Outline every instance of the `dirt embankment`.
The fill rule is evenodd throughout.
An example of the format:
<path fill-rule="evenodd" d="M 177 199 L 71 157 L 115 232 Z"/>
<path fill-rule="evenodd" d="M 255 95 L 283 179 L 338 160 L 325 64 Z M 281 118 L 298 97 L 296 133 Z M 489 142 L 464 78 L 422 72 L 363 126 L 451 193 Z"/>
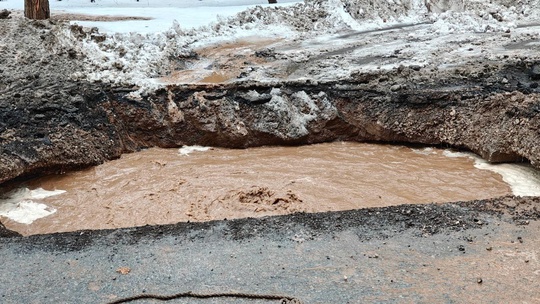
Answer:
<path fill-rule="evenodd" d="M 535 166 L 539 165 L 537 142 L 540 110 L 538 102 L 539 94 L 536 89 L 530 89 L 532 65 L 524 63 L 520 66 L 486 66 L 479 71 L 471 69 L 436 76 L 434 72 L 416 71 L 412 68 L 402 68 L 386 73 L 359 74 L 346 81 L 321 83 L 303 82 L 284 82 L 275 84 L 245 83 L 238 84 L 173 86 L 160 90 L 143 100 L 128 99 L 123 93 L 114 93 L 105 107 L 118 121 L 129 122 L 121 125 L 123 138 L 130 137 L 131 146 L 175 146 L 185 144 L 198 144 L 234 147 L 281 144 L 305 144 L 335 140 L 402 142 L 453 146 L 473 150 L 492 162 L 529 159 Z M 499 80 L 507 77 L 514 82 L 502 86 Z M 385 86 L 386 82 L 401 83 L 397 86 Z M 465 72 L 469 73 L 466 79 L 461 75 Z"/>
<path fill-rule="evenodd" d="M 107 100 L 102 85 L 72 80 L 70 74 L 81 69 L 82 61 L 81 55 L 57 35 L 60 27 L 69 31 L 67 25 L 50 21 L 35 21 L 29 22 L 19 19 L 3 20 L 0 29 L 0 45 L 2 49 L 0 63 L 0 182 L 30 173 L 63 170 L 102 163 L 106 159 L 118 157 L 123 150 L 115 134 L 115 130 L 102 107 L 102 102 Z"/>
<path fill-rule="evenodd" d="M 3 49 L 0 88 L 0 183 L 22 176 L 68 170 L 98 164 L 127 152 L 150 146 L 171 147 L 194 144 L 240 148 L 261 145 L 295 145 L 337 140 L 398 142 L 452 146 L 473 150 L 492 162 L 528 159 L 536 168 L 540 167 L 539 139 L 540 111 L 539 96 L 540 62 L 524 57 L 503 62 L 481 61 L 474 65 L 452 67 L 444 70 L 401 66 L 392 70 L 355 73 L 348 79 L 321 82 L 307 80 L 264 83 L 249 81 L 221 84 L 172 85 L 143 96 L 132 94 L 136 88 L 122 88 L 97 82 L 91 83 L 70 76 L 83 69 L 84 55 L 62 40 L 61 31 L 77 31 L 78 35 L 97 38 L 95 32 L 81 32 L 80 28 L 54 22 L 27 22 L 20 20 L 4 20 L 5 26 L 0 27 Z"/>

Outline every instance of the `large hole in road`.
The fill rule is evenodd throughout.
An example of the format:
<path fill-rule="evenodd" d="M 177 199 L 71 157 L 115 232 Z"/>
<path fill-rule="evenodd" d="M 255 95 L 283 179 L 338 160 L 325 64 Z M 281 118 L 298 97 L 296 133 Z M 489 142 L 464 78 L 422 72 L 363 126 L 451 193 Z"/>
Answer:
<path fill-rule="evenodd" d="M 509 164 L 491 165 L 473 154 L 428 147 L 414 147 L 348 142 L 329 143 L 292 147 L 264 147 L 244 149 L 226 149 L 195 146 L 178 149 L 151 148 L 140 152 L 124 155 L 119 159 L 86 170 L 42 177 L 6 188 L 0 214 L 6 227 L 25 235 L 72 231 L 84 229 L 101 229 L 172 223 L 184 221 L 203 221 L 288 214 L 298 212 L 321 212 L 403 204 L 460 201 L 490 198 L 512 194 L 525 195 L 539 195 L 540 181 L 535 170 L 524 164 Z"/>
<path fill-rule="evenodd" d="M 513 53 L 512 47 L 491 53 L 491 44 L 480 45 L 466 33 L 434 38 L 430 50 L 438 50 L 428 62 L 424 53 L 411 57 L 417 41 L 401 34 L 383 39 L 379 31 L 358 32 L 321 40 L 291 41 L 276 39 L 231 42 L 214 46 L 190 47 L 160 63 L 160 69 L 141 73 L 139 65 L 124 66 L 125 58 L 139 58 L 138 53 L 128 54 L 125 46 L 117 45 L 118 58 L 89 80 L 84 74 L 97 68 L 85 65 L 84 43 L 94 40 L 98 47 L 110 48 L 106 36 L 72 25 L 67 32 L 40 22 L 26 24 L 12 23 L 32 41 L 28 50 L 39 50 L 44 38 L 53 51 L 31 54 L 27 57 L 49 59 L 22 66 L 18 56 L 10 55 L 0 88 L 0 115 L 0 221 L 9 228 L 26 235 L 86 229 L 116 228 L 190 221 L 202 221 L 303 212 L 320 212 L 392 205 L 475 200 L 508 195 L 539 195 L 538 174 L 525 164 L 491 165 L 487 163 L 526 161 L 540 169 L 538 83 L 540 64 L 534 52 Z M 431 148 L 362 144 L 352 142 L 406 143 L 460 148 L 474 152 L 483 157 Z M 223 147 L 184 155 L 176 148 L 196 144 Z M 533 43 L 527 32 L 512 31 L 514 43 Z M 58 45 L 54 37 L 68 33 L 73 44 Z M 14 36 L 6 54 L 17 54 L 20 48 Z M 453 59 L 447 56 L 457 41 L 461 41 Z M 413 35 L 422 36 L 429 27 L 426 23 Z M 502 32 L 501 45 L 510 42 Z M 44 27 L 52 35 L 42 36 Z M 507 58 L 498 62 L 491 58 Z M 335 141 L 331 144 L 310 144 Z M 328 47 L 330 39 L 335 47 Z"/>

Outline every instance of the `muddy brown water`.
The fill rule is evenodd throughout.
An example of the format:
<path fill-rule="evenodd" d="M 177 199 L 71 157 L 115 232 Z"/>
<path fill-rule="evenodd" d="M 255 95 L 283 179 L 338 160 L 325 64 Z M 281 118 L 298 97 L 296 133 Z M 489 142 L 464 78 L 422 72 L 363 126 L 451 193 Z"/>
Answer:
<path fill-rule="evenodd" d="M 474 168 L 471 158 L 450 158 L 443 155 L 442 150 L 428 148 L 416 150 L 408 147 L 385 145 L 339 142 L 297 147 L 265 147 L 242 150 L 217 149 L 181 155 L 177 149 L 164 149 L 154 148 L 123 156 L 119 159 L 87 170 L 39 178 L 25 183 L 30 189 L 41 187 L 47 190 L 61 189 L 68 192 L 39 201 L 58 211 L 27 225 L 2 218 L 2 222 L 9 228 L 25 235 L 91 229 L 113 228 L 172 223 L 183 221 L 201 221 L 285 214 L 297 212 L 319 212 L 414 203 L 444 202 L 490 198 L 510 194 L 511 190 L 498 174 Z"/>

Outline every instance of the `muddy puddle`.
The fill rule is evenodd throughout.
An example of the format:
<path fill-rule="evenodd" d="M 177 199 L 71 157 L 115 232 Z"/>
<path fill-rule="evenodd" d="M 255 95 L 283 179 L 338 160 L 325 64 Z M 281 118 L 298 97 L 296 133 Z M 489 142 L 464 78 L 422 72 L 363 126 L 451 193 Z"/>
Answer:
<path fill-rule="evenodd" d="M 174 83 L 223 83 L 244 77 L 262 67 L 272 65 L 273 58 L 269 61 L 267 57 L 270 49 L 279 42 L 283 40 L 279 39 L 263 39 L 255 37 L 249 37 L 244 39 L 240 39 L 234 42 L 223 43 L 193 50 L 196 56 L 189 59 L 181 60 L 171 67 L 171 74 L 160 78 L 158 81 L 169 84 Z"/>
<path fill-rule="evenodd" d="M 120 159 L 82 171 L 35 179 L 19 185 L 35 191 L 16 194 L 21 198 L 2 201 L 41 212 L 41 216 L 22 223 L 23 212 L 18 221 L 0 216 L 6 227 L 26 235 L 86 229 L 113 228 L 172 223 L 183 221 L 203 221 L 285 214 L 297 212 L 319 212 L 414 203 L 447 202 L 489 198 L 512 194 L 511 188 L 498 173 L 476 168 L 474 159 L 437 149 L 384 145 L 338 142 L 298 147 L 266 147 L 237 150 L 213 148 L 162 149 L 154 148 L 124 156 Z M 47 191 L 64 190 L 51 193 Z"/>

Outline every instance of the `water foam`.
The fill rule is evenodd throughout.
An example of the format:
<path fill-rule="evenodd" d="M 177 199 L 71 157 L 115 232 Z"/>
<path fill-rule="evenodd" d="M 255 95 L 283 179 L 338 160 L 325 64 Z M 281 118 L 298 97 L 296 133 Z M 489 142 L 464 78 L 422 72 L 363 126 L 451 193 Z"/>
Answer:
<path fill-rule="evenodd" d="M 182 155 L 187 156 L 191 153 L 196 151 L 200 152 L 204 152 L 209 150 L 212 148 L 210 147 L 206 147 L 195 145 L 193 146 L 184 146 L 179 149 L 179 153 Z"/>
<path fill-rule="evenodd" d="M 433 148 L 428 147 L 421 149 L 417 149 L 411 148 L 412 151 L 417 154 L 424 155 L 430 155 L 437 154 L 437 153 Z"/>
<path fill-rule="evenodd" d="M 474 166 L 479 169 L 492 171 L 502 176 L 504 182 L 506 182 L 511 188 L 513 194 L 520 196 L 540 196 L 540 172 L 528 164 L 518 163 L 514 163 L 492 164 L 486 161 L 475 154 L 466 152 L 456 152 L 449 150 L 445 150 L 442 154 L 448 157 L 469 157 L 475 161 Z"/>
<path fill-rule="evenodd" d="M 42 203 L 35 202 L 32 200 L 38 200 L 64 193 L 67 191 L 59 190 L 50 191 L 39 188 L 32 190 L 25 188 L 19 188 L 6 194 L 5 197 L 0 199 L 0 215 L 22 224 L 31 224 L 36 220 L 50 215 L 55 213 L 56 209 L 50 207 Z"/>

